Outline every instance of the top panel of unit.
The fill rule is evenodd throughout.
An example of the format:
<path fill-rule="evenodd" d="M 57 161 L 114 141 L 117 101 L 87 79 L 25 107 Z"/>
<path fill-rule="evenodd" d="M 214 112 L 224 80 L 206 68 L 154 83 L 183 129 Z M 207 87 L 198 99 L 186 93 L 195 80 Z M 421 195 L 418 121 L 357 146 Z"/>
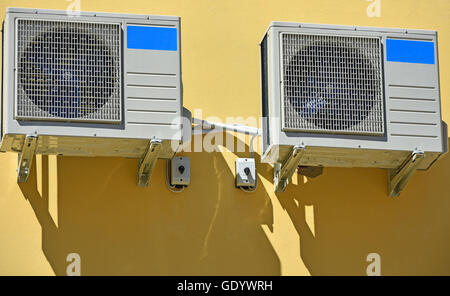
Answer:
<path fill-rule="evenodd" d="M 106 17 L 110 18 L 131 19 L 141 19 L 167 21 L 179 21 L 181 17 L 175 16 L 146 15 L 140 14 L 123 14 L 115 13 L 93 12 L 85 12 L 81 11 L 78 16 L 93 17 Z M 50 15 L 63 15 L 67 16 L 68 14 L 66 10 L 51 10 L 43 9 L 21 8 L 7 8 L 6 13 L 22 13 L 27 14 Z"/>
<path fill-rule="evenodd" d="M 431 30 L 393 28 L 370 27 L 358 26 L 335 25 L 325 24 L 316 24 L 304 23 L 282 22 L 274 21 L 270 23 L 269 29 L 273 27 L 280 28 L 295 28 L 318 29 L 334 30 L 343 31 L 358 31 L 365 32 L 363 31 L 386 33 L 415 34 L 430 35 L 435 36 L 437 31 Z"/>

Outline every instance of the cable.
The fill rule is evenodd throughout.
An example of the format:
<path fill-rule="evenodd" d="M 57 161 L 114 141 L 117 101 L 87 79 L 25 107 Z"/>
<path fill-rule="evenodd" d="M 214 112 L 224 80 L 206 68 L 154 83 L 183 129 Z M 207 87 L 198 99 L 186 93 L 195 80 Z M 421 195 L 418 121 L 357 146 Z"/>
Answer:
<path fill-rule="evenodd" d="M 255 192 L 257 188 L 257 178 L 256 176 L 255 182 L 255 186 L 241 187 L 239 187 L 241 190 L 248 193 Z M 247 189 L 248 188 L 250 189 Z"/>
<path fill-rule="evenodd" d="M 257 182 L 258 178 L 256 168 L 256 160 L 255 162 L 255 185 L 253 186 L 249 186 L 246 188 L 242 187 L 238 187 L 243 191 L 248 193 L 252 192 L 255 192 L 257 188 Z M 252 138 L 251 137 L 249 147 L 251 158 L 255 159 L 254 158 L 253 143 L 253 142 L 255 138 L 258 134 L 254 134 Z"/>
<path fill-rule="evenodd" d="M 249 148 L 251 157 L 254 158 L 253 142 L 256 136 L 258 136 L 258 134 L 255 134 L 250 140 Z"/>

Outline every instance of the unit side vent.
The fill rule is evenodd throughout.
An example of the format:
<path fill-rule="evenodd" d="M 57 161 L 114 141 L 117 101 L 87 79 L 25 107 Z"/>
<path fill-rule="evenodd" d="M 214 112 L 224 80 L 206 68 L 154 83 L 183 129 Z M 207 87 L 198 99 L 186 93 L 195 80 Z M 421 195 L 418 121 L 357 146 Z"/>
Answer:
<path fill-rule="evenodd" d="M 48 120 L 102 122 L 120 122 L 122 113 L 121 90 L 121 31 L 120 24 L 106 23 L 99 23 L 18 19 L 16 23 L 17 28 L 16 43 L 16 98 L 15 113 L 16 119 L 27 120 Z"/>
<path fill-rule="evenodd" d="M 282 33 L 281 38 L 282 53 L 281 60 L 282 65 L 283 107 L 283 130 L 326 133 L 379 135 L 384 133 L 384 117 L 382 83 L 381 50 L 380 38 L 344 36 L 312 35 L 289 33 Z"/>

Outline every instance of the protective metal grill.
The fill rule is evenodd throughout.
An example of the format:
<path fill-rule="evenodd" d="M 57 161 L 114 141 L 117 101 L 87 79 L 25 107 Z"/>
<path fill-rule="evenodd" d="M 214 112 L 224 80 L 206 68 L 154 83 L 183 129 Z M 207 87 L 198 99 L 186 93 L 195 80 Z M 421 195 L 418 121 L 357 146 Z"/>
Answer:
<path fill-rule="evenodd" d="M 290 130 L 310 132 L 340 133 L 349 134 L 384 134 L 381 53 L 380 38 L 364 37 L 313 35 L 282 33 L 282 44 L 283 126 L 283 130 Z"/>
<path fill-rule="evenodd" d="M 116 24 L 19 19 L 16 25 L 17 32 L 16 45 L 16 67 L 17 71 L 16 84 L 16 118 L 31 120 L 95 121 L 96 122 L 121 122 L 121 54 L 120 25 Z"/>

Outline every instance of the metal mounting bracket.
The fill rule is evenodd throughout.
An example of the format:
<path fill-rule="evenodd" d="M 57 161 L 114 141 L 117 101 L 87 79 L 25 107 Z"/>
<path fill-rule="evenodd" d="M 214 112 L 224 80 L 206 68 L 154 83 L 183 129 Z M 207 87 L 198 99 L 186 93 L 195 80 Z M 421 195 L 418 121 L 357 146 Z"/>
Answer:
<path fill-rule="evenodd" d="M 294 173 L 300 163 L 303 153 L 304 155 L 305 147 L 303 146 L 294 146 L 287 160 L 281 165 L 280 163 L 276 163 L 274 167 L 274 182 L 275 192 L 284 192 L 286 187 L 288 184 L 290 179 Z"/>
<path fill-rule="evenodd" d="M 162 141 L 157 139 L 152 139 L 154 140 L 150 140 L 149 146 L 144 156 L 141 160 L 139 164 L 138 171 L 138 186 L 150 186 L 149 180 L 157 161 L 158 156 L 162 145 Z"/>
<path fill-rule="evenodd" d="M 389 196 L 396 197 L 400 195 L 400 193 L 414 173 L 417 169 L 418 166 L 423 159 L 425 155 L 423 151 L 414 151 L 408 159 L 397 169 L 388 169 L 389 192 Z"/>
<path fill-rule="evenodd" d="M 33 157 L 35 153 L 37 141 L 37 136 L 26 136 L 23 144 L 22 151 L 18 155 L 17 179 L 17 183 L 22 183 L 27 182 L 33 160 Z"/>

